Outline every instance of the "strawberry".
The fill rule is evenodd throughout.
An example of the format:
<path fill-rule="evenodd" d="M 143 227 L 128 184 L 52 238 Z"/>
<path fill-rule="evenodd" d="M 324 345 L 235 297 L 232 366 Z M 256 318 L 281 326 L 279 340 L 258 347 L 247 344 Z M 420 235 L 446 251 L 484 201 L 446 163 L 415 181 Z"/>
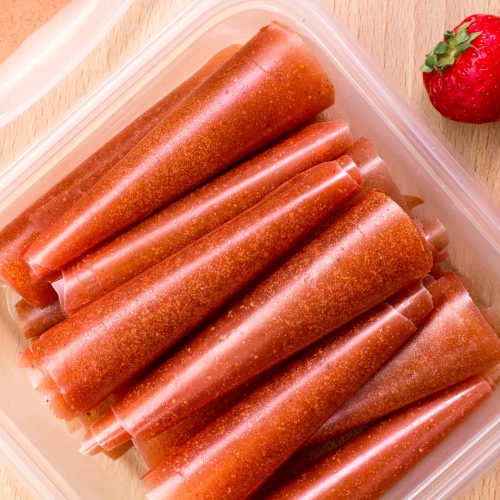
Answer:
<path fill-rule="evenodd" d="M 422 67 L 424 84 L 434 107 L 446 117 L 460 122 L 473 123 L 491 122 L 500 120 L 500 17 L 492 15 L 479 15 L 471 15 L 451 31 L 446 32 L 442 41 L 428 54 Z"/>

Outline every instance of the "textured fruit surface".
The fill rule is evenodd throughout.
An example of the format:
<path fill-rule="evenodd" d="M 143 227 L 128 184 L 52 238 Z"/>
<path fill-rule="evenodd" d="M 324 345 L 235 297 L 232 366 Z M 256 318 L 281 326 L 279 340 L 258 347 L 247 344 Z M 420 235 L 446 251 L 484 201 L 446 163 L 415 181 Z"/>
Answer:
<path fill-rule="evenodd" d="M 451 31 L 446 32 L 443 40 L 428 54 L 422 67 L 424 84 L 434 107 L 446 117 L 460 122 L 473 123 L 491 122 L 500 120 L 500 17 L 492 15 L 471 15 Z"/>

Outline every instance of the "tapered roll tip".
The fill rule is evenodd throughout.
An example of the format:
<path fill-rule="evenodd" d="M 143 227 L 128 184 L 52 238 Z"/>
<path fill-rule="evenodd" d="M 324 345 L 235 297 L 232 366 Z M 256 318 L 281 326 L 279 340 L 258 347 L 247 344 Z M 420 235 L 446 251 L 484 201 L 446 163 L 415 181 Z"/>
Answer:
<path fill-rule="evenodd" d="M 355 161 L 348 155 L 344 155 L 339 158 L 336 161 L 347 174 L 349 174 L 358 185 L 362 186 L 364 181 L 361 173 Z"/>
<path fill-rule="evenodd" d="M 55 270 L 45 267 L 39 263 L 40 261 L 39 251 L 35 243 L 35 245 L 30 246 L 24 255 L 24 260 L 30 269 L 33 279 L 36 281 L 40 280 L 54 273 Z"/>
<path fill-rule="evenodd" d="M 491 384 L 493 391 L 498 383 L 499 385 L 500 379 L 500 363 L 499 363 L 486 371 L 483 375 L 487 382 Z"/>
<path fill-rule="evenodd" d="M 403 195 L 404 198 L 407 206 L 410 211 L 419 206 L 423 204 L 424 204 L 424 200 L 423 200 L 419 197 L 411 195 Z"/>
<path fill-rule="evenodd" d="M 447 231 L 445 227 L 442 223 L 437 217 L 433 219 L 425 219 L 421 221 L 422 227 L 423 232 L 427 241 L 434 247 L 437 252 L 441 252 L 448 246 L 449 242 L 449 236 Z"/>
<path fill-rule="evenodd" d="M 433 300 L 435 306 L 440 303 L 446 292 L 450 287 L 450 282 L 447 276 L 445 275 L 434 281 L 428 280 L 425 285 L 430 293 Z"/>
<path fill-rule="evenodd" d="M 103 450 L 110 451 L 130 440 L 131 436 L 123 427 L 116 417 L 112 410 L 108 410 L 101 418 L 92 424 L 90 428 L 92 433 L 93 439 L 101 446 Z"/>
<path fill-rule="evenodd" d="M 80 453 L 86 456 L 91 456 L 95 455 L 100 452 L 103 451 L 101 447 L 94 439 L 90 431 L 88 431 L 85 435 L 79 449 Z"/>

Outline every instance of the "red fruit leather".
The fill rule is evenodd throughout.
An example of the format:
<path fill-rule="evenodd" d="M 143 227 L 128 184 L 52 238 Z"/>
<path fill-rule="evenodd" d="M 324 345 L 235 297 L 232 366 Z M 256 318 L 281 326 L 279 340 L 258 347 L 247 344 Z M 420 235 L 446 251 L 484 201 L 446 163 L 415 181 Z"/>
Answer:
<path fill-rule="evenodd" d="M 29 303 L 38 307 L 44 307 L 54 302 L 58 298 L 49 283 L 42 281 L 36 281 L 22 256 L 31 243 L 41 234 L 47 230 L 49 226 L 79 200 L 103 175 L 149 132 L 181 100 L 187 95 L 239 49 L 239 45 L 232 45 L 219 52 L 188 79 L 131 123 L 88 158 L 4 228 L 0 232 L 0 276 L 4 279 Z"/>
<path fill-rule="evenodd" d="M 285 462 L 273 474 L 251 497 L 254 500 L 265 498 L 272 492 L 276 490 L 336 450 L 366 429 L 369 425 L 364 425 L 317 446 L 303 447 Z M 427 318 L 429 311 L 426 298 L 423 294 L 422 284 L 424 284 L 432 298 L 433 304 L 439 303 L 445 290 L 449 287 L 449 282 L 445 276 L 436 281 L 428 274 L 422 281 L 395 295 L 389 301 L 400 313 L 412 320 L 417 327 Z"/>
<path fill-rule="evenodd" d="M 345 152 L 346 158 L 351 158 L 359 168 L 364 180 L 363 188 L 362 192 L 349 203 L 344 209 L 347 209 L 349 205 L 356 203 L 359 197 L 372 190 L 379 190 L 386 194 L 399 204 L 406 211 L 410 213 L 411 209 L 423 202 L 419 199 L 411 196 L 402 195 L 391 175 L 387 164 L 378 154 L 372 140 L 365 137 L 356 140 L 349 149 Z M 434 261 L 439 262 L 445 260 L 447 256 L 445 249 L 449 242 L 447 230 L 439 219 L 428 219 L 417 223 L 421 230 L 425 238 L 432 248 Z"/>
<path fill-rule="evenodd" d="M 245 398 L 271 376 L 277 369 L 269 371 L 245 385 L 237 388 L 229 392 L 217 400 L 210 403 L 199 411 L 191 415 L 177 424 L 151 439 L 147 440 L 139 439 L 133 439 L 133 443 L 144 462 L 150 471 L 168 458 L 173 457 L 177 454 L 180 448 L 196 434 L 204 429 L 210 424 L 238 403 Z M 93 440 L 93 449 L 102 450 L 102 448 L 96 446 L 95 440 Z"/>
<path fill-rule="evenodd" d="M 234 389 L 217 400 L 212 402 L 197 412 L 153 438 L 148 440 L 138 439 L 133 439 L 132 443 L 148 469 L 154 468 L 168 457 L 174 455 L 181 446 L 197 433 L 204 429 L 210 423 L 219 417 L 243 399 L 272 375 L 280 367 L 275 367 L 241 387 Z M 94 455 L 100 452 L 109 454 L 122 447 L 114 448 L 108 451 L 99 446 L 93 437 L 92 433 L 88 432 L 84 437 L 79 452 L 85 455 Z M 99 417 L 92 420 L 91 425 L 109 412 L 105 411 L 100 413 Z M 107 406 L 106 411 L 112 405 L 111 401 Z M 125 444 L 132 444 L 128 440 Z"/>
<path fill-rule="evenodd" d="M 142 459 L 150 471 L 161 463 L 168 458 L 174 457 L 185 443 L 209 424 L 222 415 L 243 398 L 244 391 L 239 389 L 231 392 L 225 397 L 211 403 L 204 408 L 153 438 L 148 440 L 137 439 L 133 439 L 133 443 Z"/>
<path fill-rule="evenodd" d="M 26 339 L 30 339 L 38 336 L 53 326 L 65 319 L 66 315 L 60 306 L 58 300 L 52 303 L 43 308 L 33 306 L 23 299 L 22 299 L 15 304 L 16 318 L 22 332 Z"/>
<path fill-rule="evenodd" d="M 28 378 L 33 387 L 37 389 L 43 396 L 47 404 L 56 417 L 69 421 L 77 417 L 78 413 L 68 406 L 53 380 L 47 377 L 37 368 L 29 346 L 21 351 L 19 358 L 19 366 L 25 369 Z"/>
<path fill-rule="evenodd" d="M 371 499 L 380 497 L 439 444 L 444 439 L 492 393 L 492 382 L 482 376 L 478 375 L 411 406 L 383 420 L 354 439 L 313 467 L 268 497 L 273 500 L 284 499 Z"/>
<path fill-rule="evenodd" d="M 367 192 L 376 189 L 381 191 L 390 197 L 404 209 L 409 211 L 405 196 L 403 196 L 392 178 L 388 165 L 378 154 L 375 148 L 373 140 L 369 138 L 363 137 L 356 140 L 350 148 L 344 153 L 351 157 L 358 166 L 363 176 L 364 180 L 363 191 Z"/>
<path fill-rule="evenodd" d="M 302 249 L 213 324 L 138 384 L 120 401 L 113 405 L 113 413 L 108 415 L 111 422 L 93 427 L 95 437 L 104 447 L 119 443 L 130 436 L 148 439 L 170 427 L 228 391 L 242 384 L 356 317 L 414 280 L 423 277 L 432 267 L 431 254 L 419 232 L 405 212 L 389 198 L 380 192 L 372 192 L 342 216 L 322 234 Z M 121 433 L 116 430 L 119 425 L 123 427 Z"/>
<path fill-rule="evenodd" d="M 404 348 L 365 385 L 311 437 L 307 445 L 317 445 L 385 415 L 391 412 L 489 368 L 500 361 L 500 341 L 494 331 L 486 321 L 457 276 L 451 273 L 445 275 L 451 286 L 445 291 L 442 302 L 438 304 L 428 320 Z"/>
<path fill-rule="evenodd" d="M 143 219 L 155 210 L 179 197 L 246 156 L 311 119 L 334 102 L 334 89 L 320 65 L 300 36 L 280 24 L 271 23 L 244 45 L 224 66 L 214 73 L 133 149 L 76 204 L 34 241 L 24 258 L 39 277 L 51 274 L 98 243 L 130 225 Z"/>
<path fill-rule="evenodd" d="M 221 398 L 210 403 L 205 407 L 157 436 L 149 440 L 135 439 L 133 441 L 139 453 L 149 469 L 155 468 L 162 462 L 175 456 L 182 445 L 244 398 L 262 382 L 261 378 L 243 387 L 234 389 Z M 420 282 L 404 290 L 388 301 L 399 314 L 395 314 L 390 307 L 380 306 L 377 311 L 369 312 L 369 318 L 379 318 L 364 322 L 367 328 L 372 328 L 376 325 L 380 328 L 389 328 L 400 323 L 404 326 L 401 335 L 407 330 L 408 322 L 402 322 L 399 316 L 403 315 L 417 326 L 430 311 L 434 305 L 429 293 Z M 360 329 L 359 324 L 356 328 Z"/>
<path fill-rule="evenodd" d="M 336 158 L 352 144 L 352 140 L 349 125 L 340 119 L 330 122 L 315 123 L 294 134 L 290 137 L 210 182 L 130 229 L 62 271 L 62 278 L 53 284 L 57 291 L 65 312 L 71 313 L 108 292 L 149 268 L 249 208 L 278 186 L 295 175 L 313 166 Z"/>
<path fill-rule="evenodd" d="M 303 442 L 387 360 L 416 330 L 415 324 L 391 305 L 384 303 L 348 328 L 327 338 L 306 352 L 240 403 L 196 436 L 144 478 L 146 494 L 151 499 L 168 498 L 184 499 L 193 498 L 220 499 L 245 498 L 253 491 L 281 464 L 297 450 Z M 406 309 L 423 317 L 433 309 L 431 294 L 420 283 L 416 290 L 412 286 L 412 306 Z"/>
<path fill-rule="evenodd" d="M 200 239 L 83 309 L 48 331 L 30 345 L 35 364 L 54 380 L 70 407 L 81 410 L 94 406 L 124 382 L 138 373 L 267 269 L 339 206 L 360 190 L 358 171 L 355 180 L 334 162 L 327 162 L 312 168 L 294 177 L 269 194 L 259 203 Z"/>
<path fill-rule="evenodd" d="M 81 427 L 88 433 L 90 427 L 93 423 L 101 418 L 109 409 L 115 398 L 113 394 L 93 408 L 77 416 L 77 419 Z M 131 447 L 131 443 L 129 442 L 119 446 L 110 452 L 106 451 L 103 452 L 111 459 L 115 460 L 121 457 Z M 102 450 L 94 450 L 97 452 Z"/>
<path fill-rule="evenodd" d="M 367 193 L 374 190 L 378 190 L 390 197 L 406 211 L 410 212 L 406 202 L 407 196 L 402 196 L 391 175 L 389 169 L 386 163 L 378 154 L 371 139 L 363 137 L 356 140 L 346 151 L 343 157 L 337 159 L 342 168 L 348 169 L 353 165 L 357 166 L 361 173 L 364 181 L 362 191 L 343 207 L 342 211 L 336 213 L 311 235 L 311 239 L 321 232 L 333 222 L 343 211 L 347 211 L 350 207 L 356 203 Z"/>

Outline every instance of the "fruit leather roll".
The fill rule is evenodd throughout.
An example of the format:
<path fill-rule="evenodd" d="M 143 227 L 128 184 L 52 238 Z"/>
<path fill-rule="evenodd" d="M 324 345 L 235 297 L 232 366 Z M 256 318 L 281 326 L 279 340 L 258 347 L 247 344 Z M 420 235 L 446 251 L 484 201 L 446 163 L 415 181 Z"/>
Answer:
<path fill-rule="evenodd" d="M 450 286 L 445 292 L 442 299 L 421 329 L 395 357 L 388 363 L 313 435 L 307 444 L 312 445 L 319 444 L 381 417 L 420 399 L 480 372 L 500 362 L 500 339 L 483 317 L 456 275 L 450 273 L 444 276 L 449 280 Z"/>
<path fill-rule="evenodd" d="M 124 233 L 85 256 L 79 261 L 63 270 L 61 279 L 53 284 L 57 291 L 63 307 L 68 314 L 96 299 L 149 268 L 255 204 L 268 193 L 295 175 L 313 166 L 336 158 L 352 144 L 352 140 L 349 125 L 341 120 L 311 124 L 290 137 L 203 186 L 190 194 L 153 215 Z"/>
<path fill-rule="evenodd" d="M 153 438 L 148 440 L 138 439 L 134 439 L 133 443 L 142 459 L 150 471 L 165 460 L 176 455 L 185 443 L 215 420 L 222 415 L 243 398 L 240 394 L 240 387 L 219 400 L 212 402 L 204 408 Z M 95 450 L 95 441 L 89 435 L 91 448 L 90 450 L 93 454 Z M 84 442 L 80 450 L 83 454 L 89 454 Z M 102 451 L 101 447 L 98 451 Z"/>
<path fill-rule="evenodd" d="M 261 202 L 145 272 L 91 304 L 48 331 L 30 345 L 35 364 L 54 380 L 70 407 L 81 410 L 91 407 L 103 399 L 126 380 L 140 372 L 171 346 L 214 312 L 284 254 L 338 207 L 360 190 L 361 178 L 356 170 L 351 172 L 356 179 L 344 171 L 334 162 L 327 162 L 316 166 L 296 176 L 265 197 Z"/>
<path fill-rule="evenodd" d="M 433 260 L 436 265 L 443 261 L 448 257 L 447 248 L 449 241 L 449 236 L 447 230 L 440 220 L 436 218 L 432 219 L 416 220 L 416 224 L 420 227 L 422 233 L 431 247 L 433 255 Z"/>
<path fill-rule="evenodd" d="M 180 447 L 195 435 L 243 399 L 254 389 L 260 385 L 278 370 L 279 366 L 257 377 L 248 383 L 225 394 L 220 398 L 210 403 L 199 411 L 191 415 L 177 424 L 151 439 L 134 439 L 123 444 L 133 444 L 142 460 L 149 469 L 154 468 L 168 457 L 174 455 Z M 88 430 L 83 439 L 79 451 L 85 455 L 94 455 L 100 452 L 109 454 L 122 447 L 110 448 L 110 451 L 104 449 L 97 444 L 90 430 L 91 425 L 106 414 L 113 401 L 106 406 L 106 411 L 101 412 L 97 418 L 93 418 L 86 428 Z"/>
<path fill-rule="evenodd" d="M 135 222 L 142 220 L 155 210 L 188 192 L 206 180 L 279 137 L 311 119 L 334 102 L 334 89 L 327 76 L 300 36 L 278 23 L 273 23 L 264 28 L 196 89 L 163 120 L 76 204 L 34 241 L 25 254 L 25 259 L 38 276 L 44 276 L 58 270 L 93 246 Z"/>
<path fill-rule="evenodd" d="M 19 366 L 24 369 L 28 379 L 33 387 L 42 395 L 45 402 L 55 416 L 69 422 L 74 420 L 80 413 L 71 408 L 67 404 L 53 380 L 47 377 L 38 369 L 34 360 L 29 345 L 26 348 L 21 351 L 18 362 Z"/>
<path fill-rule="evenodd" d="M 0 231 L 0 276 L 31 304 L 38 307 L 44 307 L 54 302 L 57 297 L 52 287 L 47 282 L 35 280 L 30 269 L 22 257 L 29 245 L 80 198 L 119 160 L 149 132 L 180 101 L 239 49 L 239 45 L 232 45 L 219 52 L 187 80 L 117 134 L 10 223 Z"/>
<path fill-rule="evenodd" d="M 53 326 L 65 319 L 66 315 L 60 306 L 59 301 L 56 301 L 43 308 L 33 306 L 23 299 L 20 299 L 15 305 L 16 319 L 26 339 L 30 339 L 38 336 Z"/>
<path fill-rule="evenodd" d="M 174 457 L 184 444 L 218 418 L 228 411 L 274 374 L 278 369 L 267 372 L 241 387 L 234 389 L 217 400 L 212 402 L 197 412 L 191 415 L 177 424 L 151 439 L 147 440 L 139 439 L 134 439 L 133 443 L 142 459 L 150 471 L 169 458 Z M 102 448 L 94 446 L 96 441 L 92 439 L 90 434 L 88 443 L 84 442 L 80 451 L 85 454 L 96 451 L 102 451 Z M 88 444 L 90 448 L 86 449 L 84 444 Z"/>
<path fill-rule="evenodd" d="M 437 394 L 413 405 L 383 420 L 366 431 L 268 497 L 274 500 L 283 499 L 371 499 L 380 497 L 438 445 L 443 440 L 492 393 L 493 383 L 488 377 L 477 375 Z"/>
<path fill-rule="evenodd" d="M 394 307 L 385 303 L 343 331 L 329 337 L 303 354 L 261 387 L 252 392 L 247 398 L 188 442 L 175 454 L 147 475 L 144 480 L 147 498 L 167 498 L 186 499 L 191 498 L 220 499 L 245 498 L 253 491 L 282 463 L 345 401 L 417 330 L 412 320 L 397 311 L 399 306 L 419 321 L 433 309 L 431 294 L 420 284 L 397 300 Z"/>
<path fill-rule="evenodd" d="M 366 137 L 363 137 L 356 140 L 350 148 L 345 152 L 358 166 L 363 176 L 364 180 L 363 191 L 369 191 L 375 189 L 380 190 L 390 197 L 403 208 L 408 212 L 408 207 L 405 196 L 401 194 L 391 175 L 389 168 L 386 162 L 380 157 L 375 148 L 373 140 Z"/>
<path fill-rule="evenodd" d="M 372 192 L 338 219 L 318 237 L 305 246 L 218 320 L 140 382 L 120 401 L 112 406 L 112 411 L 101 423 L 97 422 L 92 429 L 101 446 L 110 447 L 131 437 L 149 439 L 235 387 L 242 384 L 361 314 L 429 271 L 432 265 L 431 253 L 420 233 L 406 213 L 392 200 L 380 192 Z"/>
<path fill-rule="evenodd" d="M 248 395 L 249 390 L 256 388 L 262 376 L 258 380 L 243 387 L 234 389 L 218 400 L 213 401 L 203 408 L 157 436 L 148 440 L 134 439 L 133 442 L 143 460 L 150 470 L 155 468 L 163 461 L 177 454 L 182 445 L 241 400 Z M 415 325 L 419 324 L 430 311 L 433 304 L 429 299 L 429 294 L 422 287 L 421 283 L 417 283 L 390 300 L 392 307 L 412 321 Z M 380 312 L 380 324 L 386 321 L 389 326 L 391 321 L 397 323 L 396 316 L 389 308 L 385 307 L 385 315 Z M 405 329 L 408 323 L 403 322 Z M 378 309 L 382 311 L 382 306 Z M 86 452 L 85 448 L 81 451 Z"/>
<path fill-rule="evenodd" d="M 126 385 L 93 408 L 78 415 L 76 419 L 85 432 L 88 432 L 91 425 L 102 417 L 109 409 L 116 397 L 121 395 L 126 388 Z M 109 452 L 104 450 L 104 452 L 108 457 L 114 460 L 119 458 L 127 451 L 131 448 L 132 443 L 128 442 L 120 446 Z M 96 450 L 97 452 L 102 450 Z"/>
<path fill-rule="evenodd" d="M 251 496 L 252 500 L 266 497 L 270 492 L 274 491 L 312 466 L 359 434 L 369 426 L 365 425 L 335 438 L 320 445 L 311 447 L 303 447 L 281 465 L 265 483 Z M 436 281 L 429 274 L 422 281 L 404 291 L 400 292 L 390 300 L 391 305 L 408 318 L 411 318 L 417 328 L 428 315 L 429 309 L 427 305 L 427 298 L 424 302 L 422 290 L 422 284 L 424 284 L 432 298 L 432 304 L 439 303 L 444 292 L 449 286 L 448 280 L 444 277 Z"/>

